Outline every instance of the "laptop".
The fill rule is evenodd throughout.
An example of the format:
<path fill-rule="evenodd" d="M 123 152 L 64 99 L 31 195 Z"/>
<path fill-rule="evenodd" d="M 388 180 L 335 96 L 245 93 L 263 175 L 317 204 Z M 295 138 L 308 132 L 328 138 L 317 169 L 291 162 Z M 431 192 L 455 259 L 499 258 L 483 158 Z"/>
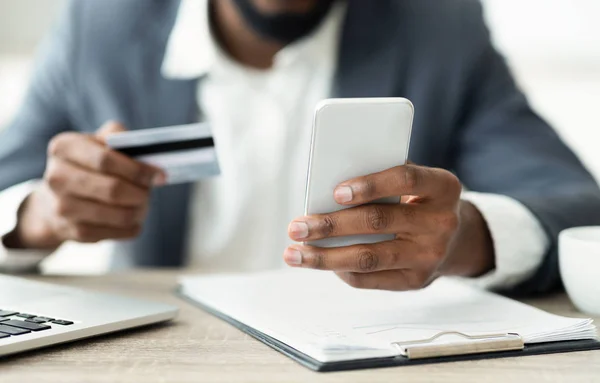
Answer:
<path fill-rule="evenodd" d="M 171 320 L 177 316 L 178 308 L 169 305 L 82 290 L 73 288 L 31 281 L 19 278 L 0 275 L 0 357 L 25 351 L 72 341 L 127 329 Z"/>

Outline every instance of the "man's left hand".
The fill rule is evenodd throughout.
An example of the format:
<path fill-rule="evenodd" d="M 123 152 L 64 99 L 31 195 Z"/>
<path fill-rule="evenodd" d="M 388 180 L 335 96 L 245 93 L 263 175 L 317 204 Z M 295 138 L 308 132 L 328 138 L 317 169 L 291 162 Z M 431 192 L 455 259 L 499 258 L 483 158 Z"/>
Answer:
<path fill-rule="evenodd" d="M 292 240 L 305 242 L 334 237 L 364 234 L 395 234 L 395 240 L 377 243 L 334 248 L 320 248 L 311 246 L 293 245 L 286 249 L 284 259 L 291 266 L 333 271 L 349 285 L 359 288 L 393 290 L 410 290 L 425 287 L 437 277 L 444 274 L 467 276 L 481 275 L 494 267 L 493 246 L 487 226 L 479 211 L 471 204 L 460 199 L 462 185 L 456 176 L 446 170 L 419 166 L 410 164 L 343 182 L 334 190 L 334 198 L 341 205 L 357 206 L 332 213 L 298 218 L 290 224 L 288 231 Z M 395 196 L 401 197 L 401 204 L 373 204 L 372 201 Z"/>

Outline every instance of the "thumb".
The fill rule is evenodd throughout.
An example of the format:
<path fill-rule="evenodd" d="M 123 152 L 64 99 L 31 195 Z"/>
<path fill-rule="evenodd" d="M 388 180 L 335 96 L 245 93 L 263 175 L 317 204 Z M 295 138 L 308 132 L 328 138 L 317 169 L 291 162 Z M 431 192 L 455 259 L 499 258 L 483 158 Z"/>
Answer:
<path fill-rule="evenodd" d="M 96 132 L 95 136 L 99 139 L 104 142 L 107 137 L 113 134 L 127 131 L 127 128 L 122 124 L 118 122 L 114 121 L 108 121 L 101 126 Z"/>

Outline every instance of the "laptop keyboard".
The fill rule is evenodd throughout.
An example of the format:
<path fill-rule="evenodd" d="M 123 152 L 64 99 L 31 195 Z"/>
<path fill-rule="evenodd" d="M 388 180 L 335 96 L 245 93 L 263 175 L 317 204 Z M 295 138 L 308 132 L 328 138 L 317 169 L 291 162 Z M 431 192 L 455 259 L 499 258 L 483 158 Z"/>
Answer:
<path fill-rule="evenodd" d="M 72 325 L 74 322 L 62 319 L 57 319 L 49 317 L 41 316 L 25 313 L 21 313 L 14 311 L 0 309 L 0 339 L 41 331 L 48 330 L 54 327 Z"/>

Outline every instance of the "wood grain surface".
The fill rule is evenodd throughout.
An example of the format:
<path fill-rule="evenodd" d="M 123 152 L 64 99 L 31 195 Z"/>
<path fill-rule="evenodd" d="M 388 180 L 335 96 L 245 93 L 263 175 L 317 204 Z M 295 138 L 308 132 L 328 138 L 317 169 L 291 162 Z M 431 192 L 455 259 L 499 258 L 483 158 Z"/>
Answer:
<path fill-rule="evenodd" d="M 148 383 L 157 382 L 382 382 L 522 382 L 600 382 L 600 351 L 584 352 L 402 367 L 335 373 L 315 373 L 301 366 L 229 325 L 180 300 L 173 293 L 182 270 L 145 270 L 133 272 L 95 277 L 35 277 L 39 280 L 160 301 L 181 307 L 180 317 L 171 324 L 154 326 L 53 347 L 11 357 L 0 362 L 0 383 L 30 383 L 59 382 L 63 383 L 106 382 Z M 554 313 L 571 316 L 585 316 L 576 311 L 566 296 L 562 294 L 525 302 Z"/>

